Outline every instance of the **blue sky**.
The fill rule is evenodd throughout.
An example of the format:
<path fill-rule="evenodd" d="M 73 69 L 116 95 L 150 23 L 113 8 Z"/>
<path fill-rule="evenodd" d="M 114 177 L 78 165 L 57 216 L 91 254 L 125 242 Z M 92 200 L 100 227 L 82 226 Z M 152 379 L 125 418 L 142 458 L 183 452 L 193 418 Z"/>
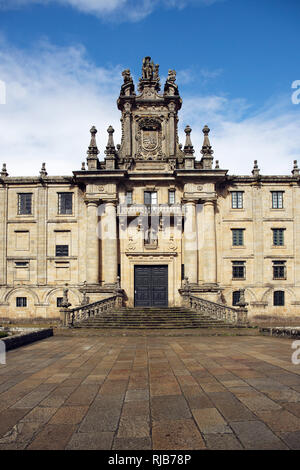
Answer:
<path fill-rule="evenodd" d="M 116 130 L 116 143 L 120 138 L 119 114 L 115 103 L 122 80 L 121 71 L 129 67 L 136 81 L 140 75 L 142 57 L 149 55 L 159 64 L 161 77 L 165 78 L 170 67 L 177 71 L 177 81 L 184 105 L 180 114 L 180 137 L 183 141 L 183 128 L 187 123 L 193 127 L 192 138 L 198 158 L 202 140 L 201 129 L 205 123 L 211 127 L 211 140 L 221 167 L 228 168 L 230 173 L 251 173 L 254 158 L 258 160 L 262 173 L 290 174 L 293 159 L 300 159 L 300 105 L 291 103 L 292 82 L 300 79 L 299 34 L 300 1 L 294 0 L 139 0 L 0 0 L 0 79 L 6 83 L 6 105 L 0 105 L 0 162 L 6 161 L 10 175 L 38 173 L 41 162 L 46 161 L 49 174 L 67 174 L 80 167 L 88 144 L 88 130 L 93 123 L 98 127 L 100 152 L 103 156 L 108 124 L 113 124 Z"/>

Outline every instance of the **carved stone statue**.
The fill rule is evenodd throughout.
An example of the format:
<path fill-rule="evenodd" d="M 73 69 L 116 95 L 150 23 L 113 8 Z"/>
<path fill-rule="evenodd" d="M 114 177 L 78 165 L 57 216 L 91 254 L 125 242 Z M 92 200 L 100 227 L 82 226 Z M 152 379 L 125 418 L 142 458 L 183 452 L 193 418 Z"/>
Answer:
<path fill-rule="evenodd" d="M 130 70 L 129 69 L 125 69 L 122 73 L 123 78 L 124 80 L 124 84 L 131 83 L 133 82 L 133 80 L 131 76 Z"/>
<path fill-rule="evenodd" d="M 61 307 L 66 308 L 67 308 L 71 305 L 68 300 L 68 291 L 69 289 L 67 287 L 67 283 L 66 285 L 63 289 L 63 298 L 61 303 Z"/>
<path fill-rule="evenodd" d="M 128 95 L 126 96 L 134 95 L 134 85 L 132 77 L 129 69 L 125 69 L 122 73 L 122 74 L 124 81 L 124 82 L 121 88 L 121 95 Z"/>
<path fill-rule="evenodd" d="M 152 245 L 157 245 L 157 234 L 156 230 L 152 227 L 150 227 L 150 228 L 146 230 L 145 235 L 145 244 Z"/>
<path fill-rule="evenodd" d="M 151 80 L 153 79 L 154 65 L 153 60 L 151 63 L 151 57 L 148 56 L 143 59 L 142 72 L 142 79 Z"/>
<path fill-rule="evenodd" d="M 164 88 L 164 93 L 168 95 L 178 95 L 179 93 L 177 84 L 175 83 L 176 79 L 176 71 L 169 68 L 168 75 Z"/>

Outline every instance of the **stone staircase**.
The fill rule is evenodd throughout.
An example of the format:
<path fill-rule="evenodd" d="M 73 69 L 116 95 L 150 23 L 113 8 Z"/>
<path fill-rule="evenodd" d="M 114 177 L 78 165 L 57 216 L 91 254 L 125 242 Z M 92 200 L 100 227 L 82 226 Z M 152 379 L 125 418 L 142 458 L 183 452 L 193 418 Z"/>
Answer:
<path fill-rule="evenodd" d="M 195 312 L 191 309 L 183 307 L 155 308 L 134 307 L 136 308 L 117 308 L 110 310 L 103 315 L 92 316 L 79 322 L 74 322 L 73 328 L 96 328 L 101 329 L 105 328 L 118 329 L 172 329 L 195 328 L 231 328 L 235 326 L 220 319 L 216 319 L 211 316 L 204 313 Z"/>

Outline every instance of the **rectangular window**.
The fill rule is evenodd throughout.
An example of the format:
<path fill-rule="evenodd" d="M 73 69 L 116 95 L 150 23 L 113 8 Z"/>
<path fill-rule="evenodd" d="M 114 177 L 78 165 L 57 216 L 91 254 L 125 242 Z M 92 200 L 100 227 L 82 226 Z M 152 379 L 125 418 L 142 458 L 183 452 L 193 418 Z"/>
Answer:
<path fill-rule="evenodd" d="M 286 279 L 286 261 L 273 261 L 273 278 L 274 280 L 279 279 Z"/>
<path fill-rule="evenodd" d="M 283 191 L 273 191 L 272 194 L 272 208 L 275 209 L 282 209 L 283 207 Z"/>
<path fill-rule="evenodd" d="M 231 193 L 232 201 L 232 208 L 235 209 L 242 209 L 243 207 L 243 192 L 239 191 L 234 191 Z"/>
<path fill-rule="evenodd" d="M 286 229 L 280 228 L 278 229 L 272 229 L 273 233 L 273 245 L 276 246 L 283 246 L 284 244 L 284 230 Z"/>
<path fill-rule="evenodd" d="M 144 204 L 147 205 L 157 205 L 157 192 L 155 191 L 149 192 L 151 191 L 145 191 L 144 194 Z"/>
<path fill-rule="evenodd" d="M 67 245 L 56 245 L 56 256 L 61 256 L 59 257 L 65 256 L 65 257 L 69 256 L 69 246 Z"/>
<path fill-rule="evenodd" d="M 56 302 L 56 304 L 58 308 L 62 306 L 63 297 L 57 297 Z"/>
<path fill-rule="evenodd" d="M 245 279 L 245 261 L 233 261 L 232 264 L 232 275 L 233 279 Z"/>
<path fill-rule="evenodd" d="M 126 204 L 128 205 L 132 204 L 132 191 L 128 191 L 127 193 L 126 191 Z"/>
<path fill-rule="evenodd" d="M 240 300 L 240 291 L 234 291 L 232 294 L 232 305 L 235 306 L 237 305 Z"/>
<path fill-rule="evenodd" d="M 18 214 L 21 215 L 31 215 L 32 213 L 32 194 L 30 193 L 19 193 L 18 196 Z"/>
<path fill-rule="evenodd" d="M 73 193 L 58 193 L 58 213 L 61 214 L 69 215 L 73 213 Z"/>
<path fill-rule="evenodd" d="M 27 307 L 27 298 L 25 297 L 16 297 L 16 307 Z"/>
<path fill-rule="evenodd" d="M 175 204 L 175 191 L 173 190 L 169 190 L 169 204 Z"/>
<path fill-rule="evenodd" d="M 232 229 L 232 242 L 233 246 L 243 246 L 244 244 L 244 229 Z"/>
<path fill-rule="evenodd" d="M 274 291 L 274 303 L 273 301 L 274 306 L 284 306 L 285 304 L 285 295 L 284 291 Z"/>
<path fill-rule="evenodd" d="M 181 267 L 181 280 L 184 280 L 185 275 L 184 264 L 182 264 Z"/>

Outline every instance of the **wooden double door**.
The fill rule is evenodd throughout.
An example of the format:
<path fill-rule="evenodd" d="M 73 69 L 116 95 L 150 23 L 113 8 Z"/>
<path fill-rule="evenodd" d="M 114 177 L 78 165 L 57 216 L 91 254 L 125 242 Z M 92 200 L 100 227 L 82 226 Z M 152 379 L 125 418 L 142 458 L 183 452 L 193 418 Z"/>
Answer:
<path fill-rule="evenodd" d="M 135 306 L 154 307 L 168 307 L 168 265 L 149 265 L 141 266 L 139 265 L 135 266 L 134 275 L 134 290 L 135 288 L 134 302 Z"/>

